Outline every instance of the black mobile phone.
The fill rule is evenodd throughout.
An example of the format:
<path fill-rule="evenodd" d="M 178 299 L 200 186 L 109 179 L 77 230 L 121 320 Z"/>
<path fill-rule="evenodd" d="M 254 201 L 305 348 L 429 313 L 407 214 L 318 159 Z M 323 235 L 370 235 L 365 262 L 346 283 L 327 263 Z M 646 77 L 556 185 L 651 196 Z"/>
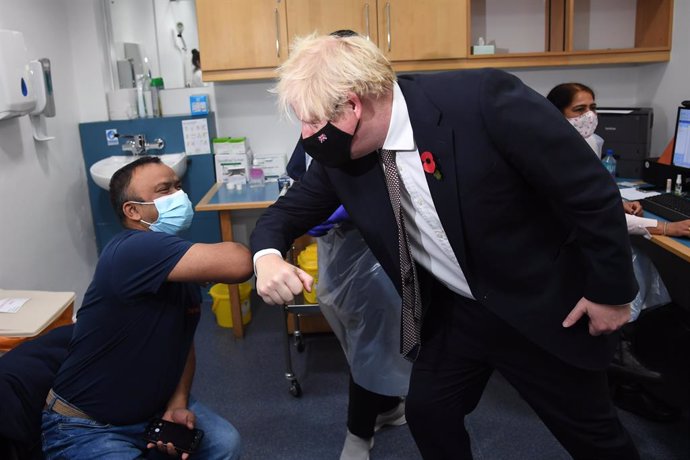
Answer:
<path fill-rule="evenodd" d="M 204 435 L 204 431 L 197 429 L 189 429 L 184 425 L 168 421 L 158 418 L 154 418 L 149 423 L 144 434 L 144 438 L 148 441 L 154 443 L 161 441 L 166 444 L 171 442 L 178 451 L 189 453 L 194 452 L 198 447 Z"/>

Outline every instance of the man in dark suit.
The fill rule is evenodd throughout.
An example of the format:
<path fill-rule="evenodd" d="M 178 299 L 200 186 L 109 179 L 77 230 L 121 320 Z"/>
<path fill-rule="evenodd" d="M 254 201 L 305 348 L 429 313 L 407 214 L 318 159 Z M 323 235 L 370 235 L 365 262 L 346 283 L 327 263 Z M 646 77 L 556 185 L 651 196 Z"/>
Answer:
<path fill-rule="evenodd" d="M 313 282 L 309 275 L 285 262 L 281 256 L 293 239 L 327 218 L 341 202 L 402 295 L 418 280 L 424 319 L 415 316 L 415 324 L 421 323 L 421 346 L 400 348 L 415 360 L 405 414 L 415 440 L 424 458 L 472 458 L 463 417 L 474 409 L 494 368 L 515 387 L 574 458 L 636 459 L 639 455 L 611 405 L 605 371 L 617 339 L 612 334 L 630 318 L 629 303 L 637 293 L 624 218 L 616 185 L 581 137 L 545 99 L 508 74 L 493 69 L 403 76 L 397 79 L 385 57 L 366 38 L 313 36 L 298 40 L 288 60 L 280 67 L 277 91 L 283 109 L 293 111 L 302 124 L 302 142 L 315 161 L 300 182 L 263 214 L 251 238 L 259 294 L 269 303 L 282 304 Z M 400 243 L 399 234 L 406 234 L 416 270 L 401 275 L 406 245 Z M 403 226 L 397 220 L 388 193 L 399 183 Z M 392 150 L 395 166 L 381 167 Z"/>

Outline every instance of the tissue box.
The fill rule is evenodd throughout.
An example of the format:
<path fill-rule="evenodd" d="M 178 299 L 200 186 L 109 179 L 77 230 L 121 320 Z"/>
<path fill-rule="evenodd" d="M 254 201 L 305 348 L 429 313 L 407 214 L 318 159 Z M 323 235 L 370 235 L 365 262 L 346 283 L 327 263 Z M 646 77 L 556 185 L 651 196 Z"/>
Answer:
<path fill-rule="evenodd" d="M 225 138 L 214 138 L 212 142 L 213 142 L 213 150 L 215 154 L 244 154 L 247 152 L 246 137 L 239 137 L 237 138 L 227 137 Z"/>
<path fill-rule="evenodd" d="M 206 94 L 197 94 L 189 96 L 190 104 L 190 111 L 192 116 L 205 115 L 209 113 L 209 96 Z"/>
<path fill-rule="evenodd" d="M 253 166 L 256 168 L 261 168 L 264 172 L 265 182 L 276 182 L 281 175 L 285 173 L 287 161 L 285 153 L 268 154 L 265 153 L 261 154 L 255 154 L 253 160 Z"/>
<path fill-rule="evenodd" d="M 475 55 L 488 55 L 495 54 L 495 45 L 473 45 L 472 48 L 472 54 Z"/>
<path fill-rule="evenodd" d="M 191 112 L 190 101 L 190 96 L 197 94 L 205 94 L 209 96 L 208 101 L 208 108 L 209 112 L 215 111 L 215 94 L 213 86 L 199 88 L 175 88 L 159 89 L 159 95 L 162 113 L 166 116 L 189 116 Z"/>
<path fill-rule="evenodd" d="M 251 158 L 251 153 L 229 153 L 227 154 L 218 154 L 214 155 L 216 176 L 216 182 L 227 182 L 228 177 L 236 175 L 241 175 L 246 182 L 249 175 L 249 171 L 252 163 Z"/>

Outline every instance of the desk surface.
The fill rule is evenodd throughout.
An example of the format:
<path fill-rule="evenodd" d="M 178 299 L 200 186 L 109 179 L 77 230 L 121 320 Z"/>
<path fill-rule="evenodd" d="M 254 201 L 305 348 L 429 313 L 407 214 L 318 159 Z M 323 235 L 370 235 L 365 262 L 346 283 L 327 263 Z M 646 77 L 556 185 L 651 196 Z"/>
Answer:
<path fill-rule="evenodd" d="M 218 211 L 267 208 L 278 199 L 279 191 L 277 183 L 268 183 L 261 186 L 245 186 L 240 190 L 228 190 L 224 183 L 215 183 L 195 207 L 195 211 Z"/>
<path fill-rule="evenodd" d="M 651 235 L 651 241 L 688 262 L 690 262 L 690 240 L 685 238 L 681 238 L 658 235 Z M 644 211 L 644 217 L 658 220 L 661 222 L 665 222 L 666 220 L 652 213 Z"/>
<path fill-rule="evenodd" d="M 75 292 L 26 291 L 0 289 L 0 298 L 30 298 L 16 313 L 0 313 L 0 336 L 11 337 L 32 337 L 37 335 L 60 316 L 75 301 Z"/>
<path fill-rule="evenodd" d="M 651 235 L 651 241 L 688 262 L 690 262 L 690 239 L 672 237 L 657 235 Z M 661 222 L 666 222 L 667 220 L 647 211 L 644 211 L 644 217 L 655 219 Z M 618 182 L 623 182 L 636 183 L 636 187 L 645 183 L 640 180 L 633 180 L 619 179 Z"/>

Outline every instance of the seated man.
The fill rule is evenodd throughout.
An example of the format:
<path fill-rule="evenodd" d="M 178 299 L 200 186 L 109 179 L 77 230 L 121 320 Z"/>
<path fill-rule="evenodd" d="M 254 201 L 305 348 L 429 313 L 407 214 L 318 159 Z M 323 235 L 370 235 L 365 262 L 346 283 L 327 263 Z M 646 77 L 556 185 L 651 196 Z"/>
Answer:
<path fill-rule="evenodd" d="M 170 455 L 179 455 L 172 443 L 155 445 L 144 440 L 143 434 L 150 419 L 156 417 L 203 430 L 205 434 L 194 456 L 205 459 L 239 459 L 239 435 L 232 425 L 189 396 L 195 363 L 193 339 L 200 314 L 201 294 L 196 283 L 208 281 L 238 283 L 250 278 L 252 267 L 249 251 L 238 243 L 194 244 L 180 238 L 175 234 L 189 227 L 193 214 L 192 206 L 173 170 L 154 157 L 143 157 L 116 171 L 110 183 L 111 202 L 125 229 L 114 237 L 103 250 L 77 319 L 68 354 L 57 375 L 43 411 L 43 449 L 47 458 L 74 459 L 133 459 L 156 447 Z M 190 454 L 182 453 L 181 458 L 188 458 Z"/>

